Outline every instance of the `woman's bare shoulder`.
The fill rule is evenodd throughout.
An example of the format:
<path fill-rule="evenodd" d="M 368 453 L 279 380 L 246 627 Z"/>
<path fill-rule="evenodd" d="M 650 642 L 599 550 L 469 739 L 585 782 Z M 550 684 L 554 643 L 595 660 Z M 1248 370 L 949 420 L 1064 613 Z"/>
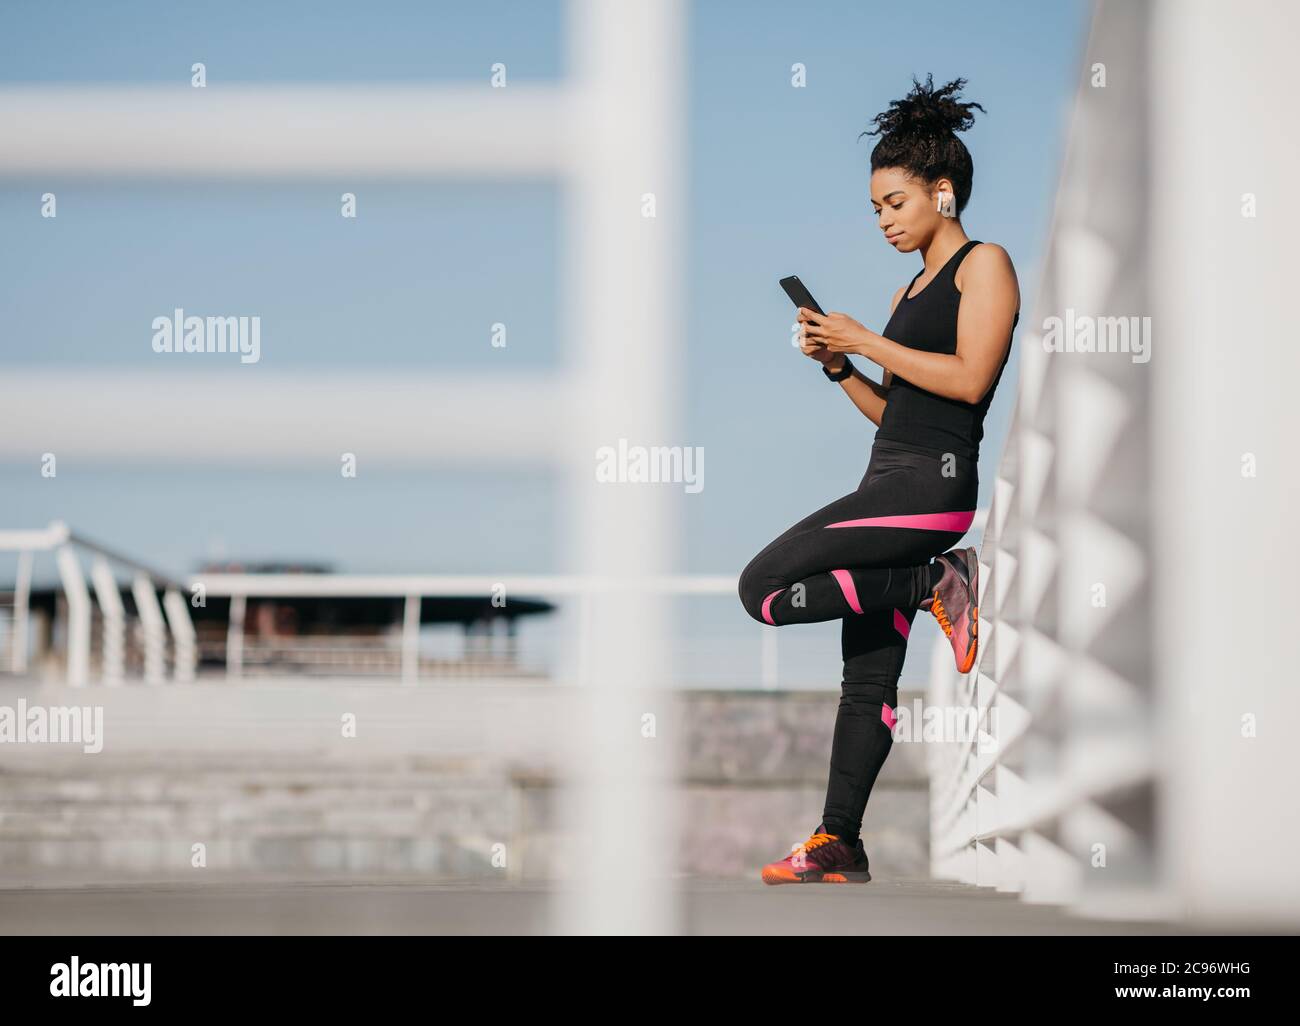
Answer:
<path fill-rule="evenodd" d="M 973 275 L 982 281 L 1004 281 L 1017 282 L 1015 270 L 1009 254 L 1002 246 L 996 243 L 982 242 L 972 248 L 959 265 L 954 281 L 959 291 L 963 290 L 963 282 Z"/>
<path fill-rule="evenodd" d="M 961 262 L 958 269 L 959 274 L 968 269 L 974 269 L 978 271 L 1001 269 L 1010 270 L 1014 275 L 1014 268 L 1009 254 L 1004 247 L 996 243 L 982 242 L 972 248 L 967 255 Z"/>

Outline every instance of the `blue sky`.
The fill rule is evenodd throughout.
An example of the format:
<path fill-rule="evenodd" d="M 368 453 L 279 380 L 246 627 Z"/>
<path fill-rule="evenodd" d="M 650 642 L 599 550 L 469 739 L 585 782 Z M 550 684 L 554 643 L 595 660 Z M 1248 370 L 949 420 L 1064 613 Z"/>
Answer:
<path fill-rule="evenodd" d="M 1018 336 L 1031 316 L 1089 5 L 1079 2 L 805 3 L 698 1 L 689 5 L 687 323 L 683 443 L 706 448 L 706 488 L 683 499 L 682 572 L 733 573 L 784 527 L 858 485 L 875 428 L 788 343 L 792 309 L 775 282 L 797 272 L 824 304 L 881 330 L 893 291 L 920 270 L 920 254 L 898 255 L 881 240 L 868 200 L 869 118 L 930 71 L 938 82 L 965 76 L 967 96 L 988 108 L 963 137 L 976 165 L 973 196 L 963 218 L 969 236 L 1005 246 L 1019 271 L 1023 306 L 1016 347 L 989 415 L 981 462 L 981 506 L 987 503 L 1018 380 Z M 140 331 L 160 309 L 256 310 L 278 340 L 263 349 L 264 368 L 486 369 L 497 354 L 482 344 L 484 322 L 507 321 L 515 367 L 547 368 L 558 359 L 558 192 L 544 180 L 510 185 L 357 183 L 364 214 L 352 223 L 338 217 L 336 183 L 218 184 L 0 180 L 0 363 L 145 367 L 155 360 Z M 211 555 L 311 558 L 354 571 L 486 572 L 483 555 L 518 572 L 555 571 L 558 483 L 545 473 L 375 471 L 341 494 L 336 466 L 288 471 L 82 465 L 67 452 L 55 480 L 40 479 L 35 465 L 0 465 L 3 526 L 34 526 L 58 517 L 118 548 L 180 571 Z M 9 0 L 0 11 L 0 83 L 40 82 L 188 84 L 190 64 L 205 61 L 211 89 L 224 83 L 485 81 L 493 62 L 506 61 L 513 82 L 563 77 L 563 5 L 542 3 L 28 3 Z M 56 191 L 60 216 L 41 220 L 35 196 Z M 790 88 L 790 65 L 808 66 L 808 88 Z M 747 630 L 737 603 L 725 629 Z"/>

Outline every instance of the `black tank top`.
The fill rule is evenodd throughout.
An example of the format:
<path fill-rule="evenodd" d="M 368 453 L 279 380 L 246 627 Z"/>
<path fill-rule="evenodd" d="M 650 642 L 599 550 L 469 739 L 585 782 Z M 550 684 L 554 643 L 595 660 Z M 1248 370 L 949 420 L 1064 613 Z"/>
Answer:
<path fill-rule="evenodd" d="M 975 461 L 983 435 L 983 421 L 1011 352 L 1009 345 L 992 384 L 979 403 L 972 404 L 936 395 L 894 374 L 877 438 L 898 443 L 937 455 L 951 452 Z M 962 295 L 955 285 L 955 274 L 966 254 L 981 242 L 972 239 L 962 246 L 916 296 L 908 296 L 924 269 L 915 276 L 905 290 L 881 335 L 910 348 L 944 354 L 956 353 L 958 310 Z M 1012 328 L 1013 333 L 1020 313 L 1017 309 Z"/>

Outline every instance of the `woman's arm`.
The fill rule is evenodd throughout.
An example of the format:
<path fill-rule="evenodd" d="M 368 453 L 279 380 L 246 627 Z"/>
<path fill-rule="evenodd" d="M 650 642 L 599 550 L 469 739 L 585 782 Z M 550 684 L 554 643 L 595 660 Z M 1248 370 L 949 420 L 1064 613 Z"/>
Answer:
<path fill-rule="evenodd" d="M 1008 346 L 1015 314 L 1019 307 L 1019 290 L 1013 266 L 1003 247 L 987 243 L 974 247 L 961 266 L 963 300 L 959 312 L 956 354 L 936 354 L 912 349 L 872 332 L 843 314 L 828 314 L 820 330 L 809 325 L 808 337 L 824 342 L 832 352 L 859 353 L 891 372 L 934 394 L 970 403 L 978 403 L 989 389 Z"/>
<path fill-rule="evenodd" d="M 851 375 L 840 383 L 843 390 L 862 413 L 879 428 L 881 424 L 885 407 L 888 401 L 888 392 L 892 379 L 892 373 L 886 370 L 884 374 L 882 383 L 877 383 L 866 377 L 855 367 Z M 832 372 L 842 369 L 845 356 L 840 356 L 827 365 Z M 895 293 L 891 305 L 891 316 L 902 295 L 904 286 Z"/>

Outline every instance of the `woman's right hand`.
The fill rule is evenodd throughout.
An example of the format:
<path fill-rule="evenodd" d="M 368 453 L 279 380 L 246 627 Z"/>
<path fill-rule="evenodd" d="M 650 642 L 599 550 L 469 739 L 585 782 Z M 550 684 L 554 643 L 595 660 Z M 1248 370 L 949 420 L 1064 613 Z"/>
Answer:
<path fill-rule="evenodd" d="M 815 316 L 814 311 L 799 307 L 798 320 L 800 324 L 800 347 L 802 352 L 811 358 L 828 367 L 831 372 L 837 372 L 842 369 L 846 358 L 845 354 L 830 350 L 824 343 L 807 337 L 802 324 Z"/>
<path fill-rule="evenodd" d="M 841 352 L 834 352 L 824 345 L 811 340 L 804 339 L 800 344 L 800 349 L 804 354 L 828 367 L 833 372 L 837 372 L 842 369 L 846 358 L 845 354 Z"/>

